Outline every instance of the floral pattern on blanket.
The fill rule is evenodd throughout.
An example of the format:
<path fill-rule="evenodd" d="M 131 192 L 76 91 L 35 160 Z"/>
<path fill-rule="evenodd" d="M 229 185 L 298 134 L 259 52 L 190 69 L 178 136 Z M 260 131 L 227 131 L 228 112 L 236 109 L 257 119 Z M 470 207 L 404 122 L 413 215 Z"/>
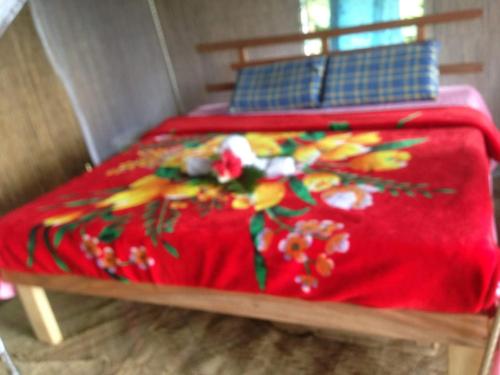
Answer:
<path fill-rule="evenodd" d="M 377 194 L 390 194 L 395 198 L 403 194 L 417 199 L 432 198 L 437 194 L 452 194 L 455 190 L 447 188 L 432 188 L 425 182 L 413 183 L 374 176 L 372 172 L 389 172 L 407 167 L 411 160 L 411 148 L 425 142 L 425 138 L 402 139 L 384 142 L 378 131 L 348 133 L 348 124 L 336 123 L 329 128 L 335 131 L 256 133 L 251 132 L 243 134 L 258 157 L 292 156 L 299 171 L 294 176 L 269 179 L 246 176 L 245 186 L 237 183 L 221 184 L 210 178 L 191 178 L 186 175 L 184 162 L 188 156 L 211 157 L 216 151 L 226 136 L 219 134 L 185 137 L 167 135 L 153 143 L 141 144 L 135 157 L 107 170 L 108 178 L 139 169 L 152 171 L 124 187 L 95 192 L 67 200 L 58 207 L 49 207 L 52 212 L 65 208 L 64 214 L 51 214 L 40 224 L 32 228 L 28 242 L 28 267 L 34 264 L 38 237 L 43 238 L 43 244 L 61 270 L 69 271 L 69 267 L 58 255 L 57 249 L 67 235 L 78 236 L 83 256 L 116 280 L 127 281 L 120 270 L 126 267 L 136 267 L 138 271 L 146 271 L 155 265 L 155 260 L 141 243 L 130 247 L 126 258 L 118 258 L 113 245 L 124 233 L 133 215 L 140 215 L 145 235 L 154 247 L 161 247 L 177 260 L 183 254 L 168 241 L 187 209 L 195 209 L 201 217 L 215 210 L 252 210 L 248 229 L 254 245 L 254 259 L 256 279 L 261 290 L 265 289 L 268 272 L 265 257 L 270 252 L 278 252 L 286 263 L 298 264 L 302 270 L 295 275 L 294 281 L 305 294 L 319 287 L 321 278 L 330 277 L 343 256 L 350 248 L 349 228 L 335 220 L 319 220 L 303 217 L 317 204 L 344 211 L 364 210 L 375 204 Z M 287 195 L 292 195 L 301 206 L 292 208 L 283 204 Z M 99 223 L 100 230 L 91 232 L 87 228 L 89 223 Z"/>

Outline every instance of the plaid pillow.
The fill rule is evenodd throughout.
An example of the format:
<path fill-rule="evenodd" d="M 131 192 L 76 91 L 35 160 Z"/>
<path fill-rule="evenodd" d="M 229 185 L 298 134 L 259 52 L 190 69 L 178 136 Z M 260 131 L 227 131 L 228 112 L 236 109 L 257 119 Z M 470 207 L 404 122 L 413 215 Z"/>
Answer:
<path fill-rule="evenodd" d="M 421 42 L 384 47 L 356 52 L 351 52 L 329 57 L 325 82 L 325 86 L 321 106 L 324 107 L 354 105 L 432 99 L 436 98 L 439 86 L 438 54 L 440 45 L 434 41 Z"/>
<path fill-rule="evenodd" d="M 243 68 L 239 73 L 229 112 L 237 112 L 286 109 L 318 107 L 320 103 L 322 81 L 327 59 L 324 55 L 318 57 L 282 62 Z"/>

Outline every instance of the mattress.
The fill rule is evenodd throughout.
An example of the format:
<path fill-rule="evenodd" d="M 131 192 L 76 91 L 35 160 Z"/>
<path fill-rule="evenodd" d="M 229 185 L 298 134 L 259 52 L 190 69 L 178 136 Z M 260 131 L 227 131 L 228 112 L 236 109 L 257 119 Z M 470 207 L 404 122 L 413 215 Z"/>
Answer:
<path fill-rule="evenodd" d="M 269 113 L 307 114 L 322 113 L 342 113 L 365 112 L 417 108 L 432 108 L 452 106 L 460 106 L 467 107 L 478 110 L 491 119 L 491 115 L 481 95 L 474 87 L 466 85 L 455 85 L 451 86 L 440 86 L 438 98 L 436 100 L 416 101 L 358 106 L 310 109 L 275 112 L 266 112 Z M 190 116 L 204 116 L 224 114 L 228 114 L 229 103 L 224 102 L 201 105 L 189 113 Z M 253 114 L 263 114 L 258 112 L 253 112 Z"/>
<path fill-rule="evenodd" d="M 478 312 L 491 310 L 496 304 L 495 292 L 498 281 L 498 251 L 493 234 L 492 203 L 489 194 L 489 161 L 500 157 L 500 139 L 493 123 L 481 112 L 465 107 L 447 107 L 343 114 L 179 117 L 167 121 L 145 135 L 137 144 L 91 171 L 0 219 L 0 269 L 57 276 L 68 273 L 118 281 L 176 285 L 275 295 L 319 301 L 348 302 L 367 306 L 453 312 Z M 293 160 L 296 169 L 291 174 L 257 175 L 252 171 L 231 182 L 218 182 L 209 176 L 193 177 L 186 174 L 186 160 L 190 157 L 214 159 L 230 133 L 245 138 L 260 159 L 286 158 Z"/>

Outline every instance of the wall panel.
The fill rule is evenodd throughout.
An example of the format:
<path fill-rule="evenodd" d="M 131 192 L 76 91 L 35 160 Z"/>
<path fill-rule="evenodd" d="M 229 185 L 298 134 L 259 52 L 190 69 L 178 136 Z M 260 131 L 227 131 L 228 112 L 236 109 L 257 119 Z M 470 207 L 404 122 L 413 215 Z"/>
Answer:
<path fill-rule="evenodd" d="M 165 118 L 177 114 L 176 101 L 165 61 L 147 0 L 46 0 L 42 1 L 31 1 L 35 23 L 55 69 L 61 78 L 71 98 L 91 156 L 94 162 L 100 162 L 121 150 L 135 140 L 137 136 L 157 124 Z"/>
<path fill-rule="evenodd" d="M 481 20 L 435 25 L 431 34 L 443 44 L 441 57 L 443 62 L 480 61 L 485 64 L 485 71 L 477 74 L 454 76 L 447 76 L 442 78 L 442 84 L 456 84 L 465 83 L 475 86 L 485 98 L 496 122 L 500 125 L 500 103 L 497 98 L 500 87 L 500 75 L 498 65 L 500 58 L 500 0 L 426 0 L 426 12 L 435 13 L 474 8 L 481 8 L 485 11 Z"/>
<path fill-rule="evenodd" d="M 186 108 L 190 109 L 206 101 L 227 100 L 228 94 L 207 95 L 204 90 L 204 83 L 209 82 L 234 81 L 235 73 L 228 68 L 230 62 L 234 62 L 238 56 L 233 52 L 199 55 L 195 49 L 197 43 L 234 39 L 247 38 L 300 31 L 300 10 L 299 0 L 156 0 L 157 5 L 175 70 L 182 98 Z M 250 50 L 250 58 L 257 58 L 265 52 L 265 56 L 300 53 L 302 46 L 292 44 L 285 46 Z"/>
<path fill-rule="evenodd" d="M 69 179 L 71 177 L 82 172 L 88 157 L 80 130 L 66 93 L 48 61 L 33 25 L 29 9 L 26 5 L 21 12 L 0 39 L 0 215 Z"/>

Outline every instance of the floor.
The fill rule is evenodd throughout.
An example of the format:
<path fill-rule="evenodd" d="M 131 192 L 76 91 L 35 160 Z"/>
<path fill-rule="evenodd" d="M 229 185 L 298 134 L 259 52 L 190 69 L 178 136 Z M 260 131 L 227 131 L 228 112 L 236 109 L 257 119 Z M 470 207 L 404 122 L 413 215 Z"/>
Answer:
<path fill-rule="evenodd" d="M 446 348 L 400 341 L 349 336 L 338 333 L 322 331 L 312 331 L 301 328 L 274 324 L 267 322 L 137 303 L 53 293 L 49 295 L 66 340 L 55 348 L 35 341 L 18 299 L 0 305 L 0 333 L 12 357 L 22 374 L 238 374 L 371 374 L 445 374 L 447 366 Z M 7 374 L 0 364 L 0 374 Z"/>
<path fill-rule="evenodd" d="M 35 340 L 18 299 L 0 304 L 0 333 L 12 357 L 22 374 L 186 374 L 190 375 L 233 374 L 334 374 L 338 375 L 443 374 L 447 373 L 447 352 L 444 346 L 367 337 L 351 336 L 337 332 L 317 331 L 260 321 L 166 307 L 112 300 L 51 293 L 50 298 L 66 340 L 57 347 L 47 346 Z M 500 207 L 500 178 L 496 177 L 495 196 L 496 208 Z M 6 374 L 0 363 L 0 375 Z"/>

